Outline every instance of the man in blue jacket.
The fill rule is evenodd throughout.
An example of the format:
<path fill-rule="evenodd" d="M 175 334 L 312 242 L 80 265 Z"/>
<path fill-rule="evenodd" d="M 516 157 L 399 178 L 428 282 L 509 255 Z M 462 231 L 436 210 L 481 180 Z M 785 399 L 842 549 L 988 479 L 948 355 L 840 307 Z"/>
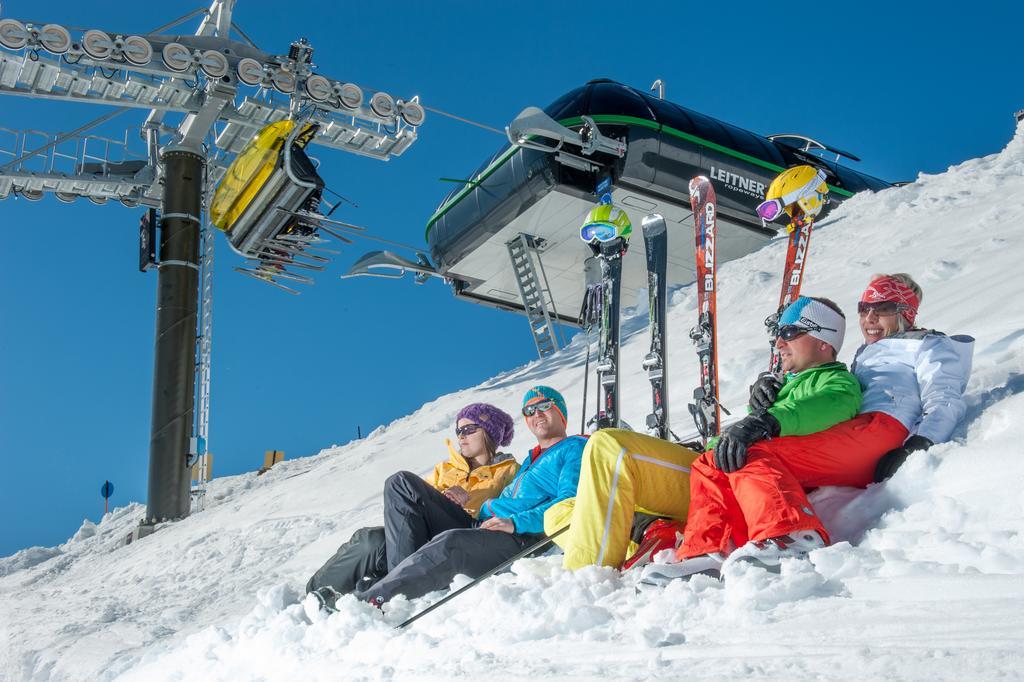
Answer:
<path fill-rule="evenodd" d="M 447 587 L 455 575 L 479 576 L 544 538 L 543 519 L 545 510 L 559 501 L 575 496 L 579 478 L 582 453 L 586 440 L 579 436 L 566 437 L 567 413 L 564 397 L 549 386 L 534 386 L 524 396 L 522 410 L 528 427 L 538 441 L 516 476 L 500 495 L 484 503 L 476 520 L 430 486 L 420 477 L 409 472 L 401 472 L 390 477 L 385 486 L 385 535 L 389 572 L 383 579 L 355 596 L 380 606 L 400 593 L 412 598 Z"/>

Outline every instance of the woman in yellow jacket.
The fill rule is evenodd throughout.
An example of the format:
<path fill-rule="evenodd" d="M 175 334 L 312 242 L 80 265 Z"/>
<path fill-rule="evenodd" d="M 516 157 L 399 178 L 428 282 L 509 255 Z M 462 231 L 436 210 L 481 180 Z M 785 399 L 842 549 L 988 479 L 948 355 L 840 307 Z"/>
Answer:
<path fill-rule="evenodd" d="M 495 406 L 484 403 L 475 403 L 466 406 L 457 414 L 455 430 L 459 446 L 458 450 L 446 439 L 450 459 L 437 464 L 431 474 L 425 477 L 426 481 L 446 498 L 475 517 L 482 503 L 498 495 L 517 473 L 519 465 L 511 454 L 498 452 L 496 448 L 508 446 L 513 439 L 514 425 L 512 417 Z M 388 572 L 384 528 L 379 526 L 359 529 L 309 580 L 306 590 L 317 598 L 322 608 L 333 609 L 335 600 L 343 594 L 368 589 Z"/>

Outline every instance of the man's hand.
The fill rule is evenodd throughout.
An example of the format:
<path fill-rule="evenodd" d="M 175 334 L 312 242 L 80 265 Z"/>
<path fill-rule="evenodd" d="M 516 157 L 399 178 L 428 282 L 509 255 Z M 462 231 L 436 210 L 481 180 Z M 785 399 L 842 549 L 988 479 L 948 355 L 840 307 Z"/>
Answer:
<path fill-rule="evenodd" d="M 891 477 L 909 456 L 913 452 L 926 450 L 933 445 L 932 441 L 920 435 L 913 435 L 901 447 L 890 451 L 881 457 L 876 466 L 874 477 L 874 482 L 880 482 Z"/>
<path fill-rule="evenodd" d="M 759 375 L 757 379 L 750 387 L 750 398 L 749 403 L 751 410 L 755 413 L 765 411 L 773 405 L 778 394 L 783 384 L 776 375 L 770 372 L 764 372 Z"/>
<path fill-rule="evenodd" d="M 770 414 L 766 412 L 760 414 L 750 415 L 730 426 L 724 431 L 714 450 L 714 458 L 716 467 L 724 473 L 731 473 L 737 471 L 745 465 L 747 460 L 747 451 L 750 445 L 778 434 L 780 426 L 777 420 Z"/>
<path fill-rule="evenodd" d="M 496 517 L 485 520 L 479 527 L 481 529 L 511 533 L 515 533 L 515 526 L 513 521 L 508 518 L 500 518 Z"/>
<path fill-rule="evenodd" d="M 443 494 L 450 500 L 459 506 L 463 506 L 468 502 L 469 496 L 468 492 L 459 486 L 452 486 L 444 491 Z"/>

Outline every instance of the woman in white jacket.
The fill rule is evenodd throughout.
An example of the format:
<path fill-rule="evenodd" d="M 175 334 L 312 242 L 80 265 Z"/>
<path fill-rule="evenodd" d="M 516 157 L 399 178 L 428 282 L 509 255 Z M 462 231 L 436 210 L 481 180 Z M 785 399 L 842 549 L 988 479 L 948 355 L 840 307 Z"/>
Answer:
<path fill-rule="evenodd" d="M 951 336 L 914 326 L 923 295 L 920 286 L 906 273 L 874 275 L 858 303 L 859 320 L 865 343 L 858 349 L 851 369 L 860 381 L 863 391 L 861 413 L 882 412 L 900 421 L 911 433 L 903 445 L 886 453 L 876 465 L 874 480 L 878 482 L 891 476 L 912 452 L 949 440 L 966 411 L 963 395 L 971 370 L 974 339 L 968 336 Z"/>

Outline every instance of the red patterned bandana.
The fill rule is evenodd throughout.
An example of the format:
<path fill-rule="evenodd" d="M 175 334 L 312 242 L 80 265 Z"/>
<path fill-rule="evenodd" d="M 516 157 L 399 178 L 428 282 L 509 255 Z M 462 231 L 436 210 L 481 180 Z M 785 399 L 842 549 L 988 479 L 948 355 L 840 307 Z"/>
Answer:
<path fill-rule="evenodd" d="M 919 300 L 911 288 L 900 281 L 891 277 L 882 277 L 872 281 L 862 295 L 860 301 L 869 303 L 886 301 L 890 301 L 904 304 L 908 307 L 901 312 L 909 327 L 913 327 L 918 310 Z"/>

